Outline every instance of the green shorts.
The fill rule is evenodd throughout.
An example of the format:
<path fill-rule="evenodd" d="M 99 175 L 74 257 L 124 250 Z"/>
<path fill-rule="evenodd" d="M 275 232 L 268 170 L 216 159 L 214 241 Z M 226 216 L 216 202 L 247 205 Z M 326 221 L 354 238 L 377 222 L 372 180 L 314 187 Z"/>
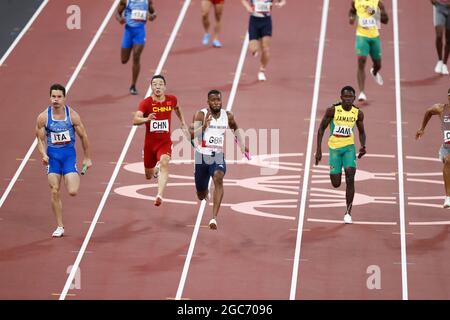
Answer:
<path fill-rule="evenodd" d="M 380 60 L 381 58 L 381 45 L 380 38 L 379 36 L 375 38 L 370 38 L 356 35 L 356 39 L 355 46 L 356 55 L 359 56 L 365 56 L 365 57 L 369 55 L 369 53 L 373 60 Z"/>
<path fill-rule="evenodd" d="M 338 174 L 342 172 L 342 166 L 345 169 L 349 167 L 353 167 L 356 168 L 356 149 L 354 144 L 343 147 L 334 149 L 329 148 L 329 156 L 330 174 Z"/>

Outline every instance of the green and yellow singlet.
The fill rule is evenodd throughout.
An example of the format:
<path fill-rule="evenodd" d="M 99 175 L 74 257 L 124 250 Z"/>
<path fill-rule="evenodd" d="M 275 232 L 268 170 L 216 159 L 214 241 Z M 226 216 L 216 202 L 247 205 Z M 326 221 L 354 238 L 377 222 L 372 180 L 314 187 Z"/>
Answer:
<path fill-rule="evenodd" d="M 378 6 L 379 0 L 355 0 L 355 6 L 357 13 L 357 26 L 356 35 L 371 38 L 375 38 L 379 36 L 379 31 L 380 11 Z M 375 10 L 375 14 L 371 14 L 367 12 L 367 8 Z"/>
<path fill-rule="evenodd" d="M 329 148 L 334 149 L 341 148 L 350 145 L 354 145 L 354 138 L 353 129 L 358 118 L 359 109 L 353 105 L 350 111 L 344 110 L 341 104 L 335 105 L 334 117 L 330 124 L 330 136 L 328 142 Z"/>

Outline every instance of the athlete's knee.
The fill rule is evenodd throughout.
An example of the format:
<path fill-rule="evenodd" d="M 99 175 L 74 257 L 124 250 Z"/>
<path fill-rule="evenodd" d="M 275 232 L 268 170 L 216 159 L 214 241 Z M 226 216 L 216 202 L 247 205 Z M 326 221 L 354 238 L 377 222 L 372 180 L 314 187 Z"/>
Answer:
<path fill-rule="evenodd" d="M 443 162 L 444 162 L 444 166 L 448 168 L 450 167 L 450 155 L 446 155 L 448 156 L 445 156 Z"/>
<path fill-rule="evenodd" d="M 126 64 L 128 62 L 129 58 L 126 58 L 122 57 L 121 59 L 121 63 L 124 64 Z"/>
<path fill-rule="evenodd" d="M 169 159 L 161 159 L 160 162 L 160 170 L 168 170 L 169 166 Z"/>
<path fill-rule="evenodd" d="M 354 184 L 354 181 L 356 170 L 355 168 L 350 167 L 346 169 L 345 170 L 346 181 L 347 185 L 352 184 Z"/>
<path fill-rule="evenodd" d="M 74 197 L 75 196 L 78 194 L 78 190 L 72 189 L 74 190 L 70 190 L 68 191 L 69 195 Z"/>
<path fill-rule="evenodd" d="M 201 192 L 197 192 L 197 196 L 199 200 L 203 200 L 207 197 L 208 191 L 203 191 Z"/>
<path fill-rule="evenodd" d="M 262 52 L 264 55 L 269 56 L 270 54 L 270 47 L 267 43 L 266 45 L 263 45 L 262 48 Z"/>
<path fill-rule="evenodd" d="M 332 178 L 331 182 L 333 187 L 336 188 L 340 187 L 341 183 L 341 180 L 333 180 Z"/>
<path fill-rule="evenodd" d="M 364 57 L 359 57 L 358 60 L 358 67 L 360 68 L 364 68 L 366 63 L 366 58 Z"/>
<path fill-rule="evenodd" d="M 331 175 L 330 174 L 330 179 L 333 187 L 336 188 L 340 187 L 341 183 L 341 175 L 339 174 L 333 175 L 335 174 Z"/>
<path fill-rule="evenodd" d="M 51 197 L 55 199 L 59 198 L 59 187 L 55 186 L 50 186 Z"/>
<path fill-rule="evenodd" d="M 213 182 L 214 180 L 215 185 L 223 185 L 223 183 L 224 173 L 222 171 L 218 171 L 214 174 L 213 178 Z"/>

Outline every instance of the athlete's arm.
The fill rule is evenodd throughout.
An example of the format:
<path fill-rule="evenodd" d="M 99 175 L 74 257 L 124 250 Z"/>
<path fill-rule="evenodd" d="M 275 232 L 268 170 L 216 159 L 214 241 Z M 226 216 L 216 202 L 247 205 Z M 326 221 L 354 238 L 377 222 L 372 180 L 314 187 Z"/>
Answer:
<path fill-rule="evenodd" d="M 42 161 L 44 165 L 48 165 L 48 162 L 49 158 L 46 152 L 45 144 L 46 144 L 45 140 L 46 136 L 45 128 L 46 118 L 46 114 L 44 113 L 40 113 L 37 119 L 36 127 L 37 147 L 39 152 L 42 156 Z"/>
<path fill-rule="evenodd" d="M 210 120 L 206 122 L 204 122 L 205 117 L 203 112 L 201 111 L 197 111 L 193 118 L 193 122 L 190 127 L 189 129 L 191 134 L 191 140 L 197 137 L 201 138 L 199 139 L 195 139 L 198 141 L 196 142 L 201 141 L 203 132 L 207 127 L 209 124 Z"/>
<path fill-rule="evenodd" d="M 315 157 L 315 163 L 317 166 L 322 157 L 321 145 L 323 136 L 326 129 L 333 118 L 334 117 L 335 107 L 333 106 L 327 109 L 324 116 L 321 121 L 317 134 L 317 149 Z"/>
<path fill-rule="evenodd" d="M 416 136 L 415 135 L 416 140 L 422 137 L 425 129 L 429 120 L 430 120 L 433 115 L 441 115 L 443 111 L 444 105 L 442 104 L 435 104 L 426 111 L 423 119 L 421 128 L 417 131 Z"/>
<path fill-rule="evenodd" d="M 359 151 L 358 158 L 361 158 L 365 153 L 366 155 L 366 135 L 363 122 L 364 120 L 364 115 L 362 111 L 360 109 L 358 112 L 358 118 L 356 122 L 356 125 L 358 129 L 359 135 L 360 144 L 361 146 Z"/>
<path fill-rule="evenodd" d="M 92 166 L 92 163 L 90 155 L 90 145 L 86 130 L 78 113 L 71 108 L 71 118 L 74 129 L 77 134 L 80 138 L 82 145 L 84 156 L 82 163 L 83 163 L 83 166 L 87 166 L 88 168 Z"/>
<path fill-rule="evenodd" d="M 175 112 L 181 123 L 182 128 L 186 128 L 187 127 L 183 113 L 181 107 L 178 105 L 174 107 Z"/>
<path fill-rule="evenodd" d="M 248 0 L 241 0 L 241 2 L 246 9 L 249 13 L 253 13 L 253 9 L 249 3 Z"/>
<path fill-rule="evenodd" d="M 352 26 L 353 25 L 355 20 L 357 11 L 356 12 L 355 4 L 354 0 L 352 0 L 351 7 L 349 11 L 349 22 Z"/>
<path fill-rule="evenodd" d="M 144 117 L 144 115 L 142 111 L 138 110 L 134 115 L 133 120 L 133 125 L 141 125 L 147 122 L 151 122 L 149 121 L 156 118 L 156 117 L 154 113 L 150 113 L 148 117 Z"/>
<path fill-rule="evenodd" d="M 244 154 L 249 152 L 248 146 L 245 145 L 245 141 L 242 136 L 242 129 L 239 129 L 234 117 L 233 113 L 229 111 L 227 111 L 228 121 L 229 128 L 232 129 L 242 153 Z"/>
<path fill-rule="evenodd" d="M 189 128 L 188 128 L 182 111 L 180 106 L 178 105 L 174 107 L 175 112 L 181 123 L 181 128 L 183 132 L 188 140 L 188 141 L 192 140 L 191 133 L 189 132 Z"/>
<path fill-rule="evenodd" d="M 149 17 L 149 21 L 153 21 L 157 16 L 155 11 L 153 7 L 153 3 L 152 0 L 148 0 L 148 5 Z"/>
<path fill-rule="evenodd" d="M 381 15 L 380 18 L 381 23 L 386 24 L 388 23 L 389 19 L 389 18 L 384 5 L 382 1 L 380 0 L 378 4 L 378 6 L 380 10 Z"/>
<path fill-rule="evenodd" d="M 126 0 L 121 0 L 119 4 L 118 5 L 115 15 L 116 20 L 120 22 L 118 23 L 124 24 L 125 22 L 125 20 L 123 16 L 122 16 L 124 9 L 125 11 L 126 5 Z"/>

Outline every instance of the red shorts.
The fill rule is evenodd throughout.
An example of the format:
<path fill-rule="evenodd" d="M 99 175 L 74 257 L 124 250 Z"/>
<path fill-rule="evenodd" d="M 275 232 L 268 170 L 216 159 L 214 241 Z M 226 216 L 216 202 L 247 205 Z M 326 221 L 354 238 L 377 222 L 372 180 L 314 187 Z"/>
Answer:
<path fill-rule="evenodd" d="M 171 158 L 172 146 L 172 140 L 165 140 L 156 141 L 154 140 L 150 142 L 146 142 L 144 146 L 144 168 L 149 169 L 154 168 L 156 164 L 160 159 L 161 155 L 167 155 Z"/>
<path fill-rule="evenodd" d="M 224 0 L 208 0 L 213 4 L 220 4 L 224 3 Z"/>

